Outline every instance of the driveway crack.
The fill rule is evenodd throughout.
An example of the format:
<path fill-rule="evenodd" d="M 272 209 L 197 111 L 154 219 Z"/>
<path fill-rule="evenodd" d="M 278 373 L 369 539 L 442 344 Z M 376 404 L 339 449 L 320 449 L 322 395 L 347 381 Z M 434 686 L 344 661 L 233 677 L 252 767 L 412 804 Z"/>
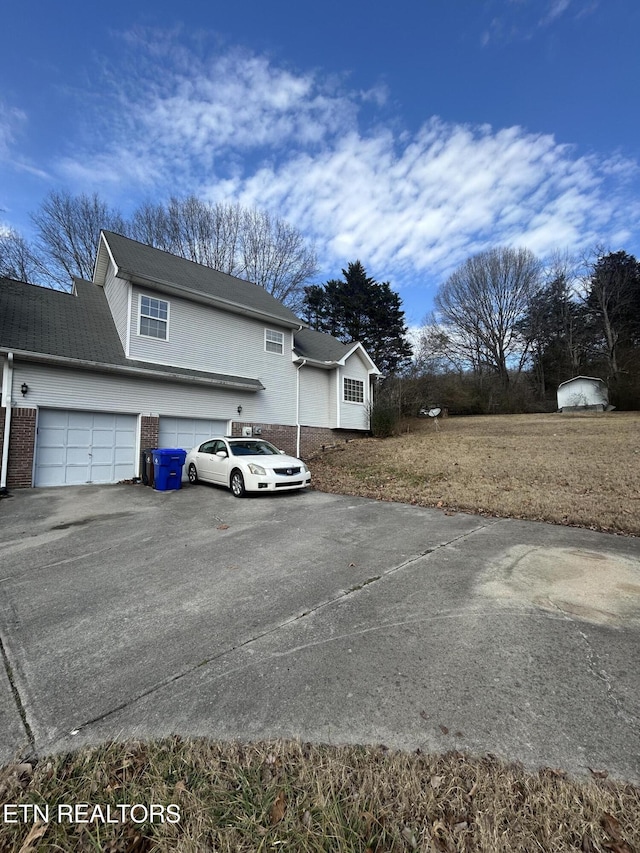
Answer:
<path fill-rule="evenodd" d="M 615 708 L 617 715 L 627 723 L 636 733 L 640 733 L 640 717 L 628 711 L 624 706 L 623 700 L 617 695 L 611 677 L 601 665 L 599 659 L 597 652 L 595 651 L 589 638 L 585 632 L 577 628 L 577 632 L 584 642 L 586 646 L 586 652 L 587 668 L 590 673 L 604 685 L 607 697 L 611 702 Z"/>
<path fill-rule="evenodd" d="M 340 602 L 357 592 L 409 566 L 430 555 L 462 540 L 498 522 L 482 524 L 445 542 L 433 546 L 417 553 L 378 575 L 372 577 L 346 590 L 341 591 L 338 595 L 317 604 L 302 612 L 289 617 L 281 622 L 247 639 L 162 680 L 116 706 L 84 722 L 73 729 L 71 734 L 75 735 L 81 730 L 100 722 L 140 701 L 164 688 L 181 680 L 194 672 L 269 636 L 325 608 Z"/>
<path fill-rule="evenodd" d="M 8 657 L 4 642 L 0 635 L 0 655 L 2 659 L 5 671 L 16 707 L 19 716 L 27 738 L 31 755 L 35 756 L 37 753 L 34 734 L 29 723 L 26 708 L 22 700 L 12 667 Z"/>

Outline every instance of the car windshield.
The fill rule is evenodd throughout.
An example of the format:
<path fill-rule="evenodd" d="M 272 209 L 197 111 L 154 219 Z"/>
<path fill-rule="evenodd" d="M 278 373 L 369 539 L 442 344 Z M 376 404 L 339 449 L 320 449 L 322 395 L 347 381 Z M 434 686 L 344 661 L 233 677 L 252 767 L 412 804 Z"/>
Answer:
<path fill-rule="evenodd" d="M 259 455 L 279 455 L 279 450 L 269 442 L 262 440 L 231 441 L 229 444 L 232 454 L 236 456 Z"/>

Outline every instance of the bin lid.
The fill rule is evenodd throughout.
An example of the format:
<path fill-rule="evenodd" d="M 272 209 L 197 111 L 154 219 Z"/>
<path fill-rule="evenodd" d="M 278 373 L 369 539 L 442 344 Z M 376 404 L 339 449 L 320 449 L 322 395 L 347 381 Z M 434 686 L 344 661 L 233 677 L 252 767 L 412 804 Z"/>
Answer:
<path fill-rule="evenodd" d="M 181 448 L 158 448 L 153 450 L 153 453 L 159 457 L 164 458 L 173 458 L 181 456 L 186 458 L 186 451 Z"/>

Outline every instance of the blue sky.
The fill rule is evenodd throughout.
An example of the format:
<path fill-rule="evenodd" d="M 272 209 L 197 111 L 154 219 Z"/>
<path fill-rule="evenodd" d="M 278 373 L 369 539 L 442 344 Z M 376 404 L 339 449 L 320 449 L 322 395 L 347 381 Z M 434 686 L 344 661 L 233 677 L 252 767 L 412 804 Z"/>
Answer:
<path fill-rule="evenodd" d="M 208 0 L 90 3 L 23 0 L 3 10 L 3 59 L 0 69 L 0 223 L 30 237 L 30 214 L 51 189 L 98 193 L 126 214 L 142 201 L 187 194 L 263 207 L 294 224 L 315 244 L 321 265 L 318 281 L 338 276 L 347 263 L 359 258 L 373 277 L 390 282 L 400 292 L 409 324 L 418 326 L 431 306 L 438 284 L 470 255 L 496 245 L 526 246 L 544 259 L 555 251 L 585 253 L 596 244 L 640 254 L 640 114 L 638 110 L 640 6 L 636 0 L 385 0 L 328 0 L 315 4 L 278 0 L 225 3 Z"/>

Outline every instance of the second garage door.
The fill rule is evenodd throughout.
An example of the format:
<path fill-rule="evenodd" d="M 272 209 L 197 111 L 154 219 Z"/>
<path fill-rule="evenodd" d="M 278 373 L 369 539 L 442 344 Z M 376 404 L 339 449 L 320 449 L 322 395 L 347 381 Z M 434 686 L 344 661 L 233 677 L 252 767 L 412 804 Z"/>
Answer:
<path fill-rule="evenodd" d="M 159 421 L 159 447 L 170 448 L 181 448 L 187 451 L 211 437 L 225 435 L 229 423 L 225 420 L 215 420 L 184 418 L 160 417 Z"/>

